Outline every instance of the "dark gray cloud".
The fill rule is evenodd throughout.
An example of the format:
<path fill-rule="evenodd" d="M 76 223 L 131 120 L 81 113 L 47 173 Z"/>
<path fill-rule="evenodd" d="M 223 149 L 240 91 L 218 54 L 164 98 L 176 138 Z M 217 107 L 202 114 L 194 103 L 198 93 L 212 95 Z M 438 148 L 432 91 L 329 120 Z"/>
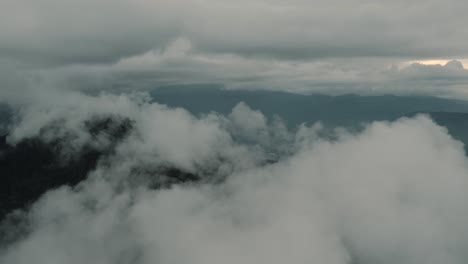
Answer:
<path fill-rule="evenodd" d="M 177 19 L 163 14 L 168 10 L 161 8 L 164 3 L 154 5 L 149 1 L 110 1 L 106 0 L 94 1 L 57 1 L 53 0 L 35 1 L 22 0 L 18 1 L 7 0 L 2 2 L 0 18 L 0 35 L 2 40 L 0 44 L 0 55 L 33 63 L 48 64 L 89 63 L 100 63 L 114 61 L 120 58 L 142 53 L 154 47 L 161 46 L 164 42 L 178 34 L 177 25 Z"/>
<path fill-rule="evenodd" d="M 411 58 L 468 56 L 467 40 L 466 19 L 464 12 L 468 7 L 464 1 L 382 1 L 378 2 L 363 0 L 342 1 L 338 0 L 322 2 L 297 0 L 285 2 L 272 0 L 264 1 L 217 1 L 209 0 L 175 1 L 159 0 L 118 1 L 100 0 L 96 1 L 16 0 L 7 0 L 2 2 L 0 14 L 0 55 L 18 59 L 54 63 L 83 63 L 106 62 L 141 53 L 154 48 L 161 48 L 177 37 L 187 37 L 198 50 L 206 52 L 233 53 L 245 56 L 263 56 L 271 58 L 301 59 L 335 57 L 407 57 Z"/>
<path fill-rule="evenodd" d="M 464 12 L 468 4 L 462 1 L 404 1 L 334 0 L 325 2 L 296 0 L 286 2 L 274 0 L 253 1 L 177 0 L 98 1 L 18 0 L 5 0 L 0 5 L 0 65 L 35 87 L 46 86 L 71 89 L 121 89 L 128 90 L 153 88 L 162 85 L 178 83 L 217 83 L 229 88 L 285 90 L 304 93 L 316 92 L 331 93 L 374 93 L 427 94 L 441 96 L 457 96 L 466 93 L 466 72 L 453 67 L 415 65 L 407 67 L 410 61 L 462 59 L 468 58 L 466 19 Z M 4 87 L 11 86 L 11 74 L 2 74 L 0 84 Z"/>

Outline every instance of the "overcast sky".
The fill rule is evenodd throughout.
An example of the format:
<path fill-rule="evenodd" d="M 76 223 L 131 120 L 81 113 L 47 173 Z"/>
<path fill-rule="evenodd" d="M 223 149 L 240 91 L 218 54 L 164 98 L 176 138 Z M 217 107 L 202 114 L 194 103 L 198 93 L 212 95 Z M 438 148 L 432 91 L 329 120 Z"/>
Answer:
<path fill-rule="evenodd" d="M 254 88 L 283 90 L 305 93 L 367 93 L 422 94 L 457 97 L 468 94 L 468 72 L 463 69 L 463 63 L 468 63 L 468 39 L 467 18 L 468 2 L 457 0 L 420 0 L 402 1 L 340 0 L 318 1 L 294 0 L 241 0 L 237 1 L 213 0 L 136 0 L 132 1 L 116 0 L 0 0 L 0 7 L 0 79 L 3 90 L 12 89 L 12 75 L 28 78 L 45 86 L 79 89 L 147 89 L 170 83 L 220 83 L 229 88 Z M 454 59 L 461 63 L 444 64 Z"/>

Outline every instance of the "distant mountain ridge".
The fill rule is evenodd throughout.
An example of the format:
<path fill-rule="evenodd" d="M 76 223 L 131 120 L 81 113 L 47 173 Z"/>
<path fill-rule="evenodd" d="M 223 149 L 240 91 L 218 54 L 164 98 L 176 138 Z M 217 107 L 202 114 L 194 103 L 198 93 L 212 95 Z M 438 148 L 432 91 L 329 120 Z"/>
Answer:
<path fill-rule="evenodd" d="M 155 101 L 174 107 L 182 107 L 197 115 L 213 111 L 221 113 L 228 114 L 237 103 L 243 101 L 254 109 L 258 109 L 268 116 L 278 115 L 286 121 L 290 127 L 294 127 L 302 123 L 313 123 L 319 121 L 328 126 L 360 127 L 360 125 L 374 121 L 392 121 L 402 117 L 410 117 L 419 114 L 428 114 L 438 124 L 447 128 L 452 136 L 465 144 L 465 149 L 468 153 L 468 101 L 420 96 L 397 96 L 393 95 L 363 96 L 350 94 L 335 96 L 315 94 L 311 95 L 304 95 L 273 91 L 261 91 L 227 90 L 214 86 L 179 86 L 163 87 L 153 90 L 151 94 Z"/>
<path fill-rule="evenodd" d="M 243 101 L 254 109 L 258 109 L 268 116 L 279 115 L 292 126 L 305 122 L 314 122 L 321 121 L 332 126 L 341 125 L 352 125 L 358 122 L 367 122 L 379 120 L 393 120 L 411 113 L 420 112 L 451 112 L 468 113 L 468 102 L 466 101 L 432 97 L 383 95 L 375 96 L 361 96 L 352 94 L 335 96 L 323 95 L 304 95 L 272 91 L 260 91 L 226 90 L 213 86 L 173 86 L 157 88 L 150 92 L 155 101 L 175 107 L 182 107 L 195 114 L 206 113 L 213 111 L 221 113 L 228 114 L 237 103 Z"/>

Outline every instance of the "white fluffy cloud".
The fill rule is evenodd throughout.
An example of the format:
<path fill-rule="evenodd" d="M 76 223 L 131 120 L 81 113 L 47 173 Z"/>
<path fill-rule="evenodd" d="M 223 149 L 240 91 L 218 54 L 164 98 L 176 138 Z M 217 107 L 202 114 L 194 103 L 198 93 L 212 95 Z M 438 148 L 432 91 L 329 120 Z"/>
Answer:
<path fill-rule="evenodd" d="M 339 131 L 333 141 L 321 138 L 315 133 L 320 127 L 304 128 L 290 135 L 300 147 L 294 147 L 291 154 L 272 164 L 263 165 L 261 152 L 233 140 L 230 129 L 247 132 L 269 130 L 270 122 L 260 113 L 240 103 L 227 118 L 213 114 L 197 118 L 180 109 L 171 109 L 139 99 L 107 95 L 92 97 L 74 95 L 53 108 L 62 110 L 46 115 L 52 118 L 65 117 L 78 123 L 88 113 L 102 114 L 111 113 L 132 118 L 136 122 L 134 134 L 126 139 L 112 156 L 75 189 L 63 188 L 50 191 L 37 202 L 28 214 L 30 230 L 24 237 L 0 251 L 0 262 L 5 263 L 196 263 L 300 263 L 315 262 L 341 264 L 353 262 L 366 263 L 465 263 L 468 256 L 465 249 L 468 239 L 465 225 L 468 219 L 468 208 L 465 203 L 468 193 L 468 163 L 461 143 L 452 139 L 444 128 L 438 126 L 425 116 L 371 124 L 358 135 Z M 207 164 L 218 155 L 225 155 L 214 165 L 226 178 L 222 183 L 179 186 L 164 190 L 149 189 L 144 184 L 135 189 L 118 183 L 136 176 L 128 168 L 148 161 L 152 164 L 171 162 L 174 166 L 196 172 L 204 172 L 197 164 Z M 13 139 L 35 134 L 40 120 L 47 124 L 50 120 L 31 118 L 42 113 L 37 109 L 52 107 L 48 104 L 37 103 L 13 131 Z M 261 127 L 235 127 L 238 120 L 265 120 Z M 71 121 L 63 124 L 66 129 L 80 131 Z M 161 177 L 154 171 L 151 177 Z"/>

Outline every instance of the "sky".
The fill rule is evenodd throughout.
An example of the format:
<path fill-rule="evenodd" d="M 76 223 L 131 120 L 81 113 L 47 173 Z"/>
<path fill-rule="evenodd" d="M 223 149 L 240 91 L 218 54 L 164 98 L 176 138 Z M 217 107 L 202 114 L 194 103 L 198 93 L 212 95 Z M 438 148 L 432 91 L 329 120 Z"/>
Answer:
<path fill-rule="evenodd" d="M 466 16 L 467 2 L 456 0 L 441 1 L 401 0 L 390 1 L 350 0 L 313 1 L 297 0 L 288 1 L 270 0 L 237 1 L 199 0 L 116 1 L 104 0 L 65 1 L 51 0 L 1 0 L 0 5 L 0 79 L 3 92 L 26 86 L 51 86 L 61 89 L 96 90 L 146 90 L 169 84 L 212 83 L 221 84 L 230 89 L 263 89 L 307 93 L 341 94 L 346 93 L 368 94 L 429 95 L 448 97 L 467 97 L 468 72 L 464 68 L 468 58 Z"/>

